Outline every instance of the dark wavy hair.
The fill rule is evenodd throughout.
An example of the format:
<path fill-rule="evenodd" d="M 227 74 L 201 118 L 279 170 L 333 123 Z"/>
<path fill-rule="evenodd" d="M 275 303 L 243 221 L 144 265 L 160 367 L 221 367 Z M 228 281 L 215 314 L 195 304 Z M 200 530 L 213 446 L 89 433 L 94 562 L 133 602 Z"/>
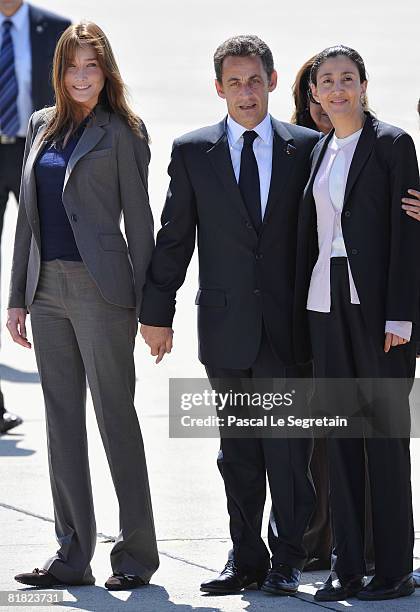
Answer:
<path fill-rule="evenodd" d="M 244 57 L 250 56 L 253 57 L 260 57 L 269 80 L 274 70 L 274 63 L 272 53 L 267 44 L 258 37 L 254 35 L 238 35 L 228 39 L 218 46 L 214 54 L 214 65 L 216 78 L 221 84 L 222 80 L 222 67 L 224 59 L 229 56 Z"/>

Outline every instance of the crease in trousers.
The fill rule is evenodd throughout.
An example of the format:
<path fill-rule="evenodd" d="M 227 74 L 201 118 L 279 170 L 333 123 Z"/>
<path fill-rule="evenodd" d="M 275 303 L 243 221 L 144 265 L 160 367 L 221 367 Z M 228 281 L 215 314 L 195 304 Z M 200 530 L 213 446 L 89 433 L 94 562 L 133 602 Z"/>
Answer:
<path fill-rule="evenodd" d="M 94 580 L 90 565 L 96 542 L 96 529 L 89 467 L 86 428 L 86 377 L 91 392 L 95 413 L 119 505 L 120 533 L 111 552 L 112 571 L 138 575 L 147 584 L 159 565 L 147 470 L 142 436 L 134 404 L 135 370 L 133 353 L 137 327 L 136 310 L 112 305 L 105 301 L 83 262 L 55 260 L 43 262 L 35 299 L 30 309 L 35 352 L 45 401 L 49 467 L 55 519 L 55 526 L 59 549 L 43 566 L 63 582 L 92 584 Z"/>

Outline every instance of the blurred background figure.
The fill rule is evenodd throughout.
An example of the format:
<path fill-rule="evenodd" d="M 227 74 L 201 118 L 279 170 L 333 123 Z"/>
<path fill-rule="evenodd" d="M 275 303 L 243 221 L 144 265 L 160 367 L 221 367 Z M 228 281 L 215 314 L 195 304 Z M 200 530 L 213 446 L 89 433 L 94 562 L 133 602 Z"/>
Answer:
<path fill-rule="evenodd" d="M 21 0 L 0 0 L 0 241 L 3 228 L 4 214 L 11 191 L 18 202 L 24 146 L 28 122 L 33 111 L 50 105 L 54 100 L 50 77 L 53 56 L 56 43 L 61 34 L 70 24 L 69 20 L 31 5 Z M 0 388 L 0 435 L 21 424 L 23 419 L 5 410 L 3 395 Z"/>
<path fill-rule="evenodd" d="M 315 56 L 313 56 L 305 62 L 298 72 L 294 83 L 292 89 L 295 107 L 291 120 L 291 123 L 310 128 L 326 134 L 332 129 L 332 125 L 328 116 L 322 108 L 322 106 L 314 100 L 310 90 L 309 81 L 310 72 Z"/>

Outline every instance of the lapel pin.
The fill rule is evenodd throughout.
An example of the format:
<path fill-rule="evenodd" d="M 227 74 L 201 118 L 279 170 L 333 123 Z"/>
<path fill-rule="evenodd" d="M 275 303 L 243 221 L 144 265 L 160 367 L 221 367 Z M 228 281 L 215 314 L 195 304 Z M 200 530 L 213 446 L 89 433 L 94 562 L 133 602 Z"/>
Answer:
<path fill-rule="evenodd" d="M 288 144 L 287 143 L 285 151 L 287 155 L 292 155 L 294 150 L 294 147 L 292 145 Z"/>
<path fill-rule="evenodd" d="M 36 30 L 38 33 L 42 33 L 44 29 L 42 25 L 38 25 L 36 28 Z"/>

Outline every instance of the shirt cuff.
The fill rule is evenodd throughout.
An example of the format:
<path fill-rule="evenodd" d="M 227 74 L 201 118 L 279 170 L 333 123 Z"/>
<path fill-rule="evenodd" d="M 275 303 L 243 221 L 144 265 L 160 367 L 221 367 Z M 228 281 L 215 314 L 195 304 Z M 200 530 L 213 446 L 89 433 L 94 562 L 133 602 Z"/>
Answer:
<path fill-rule="evenodd" d="M 410 342 L 412 330 L 412 322 L 406 321 L 386 321 L 385 332 L 386 333 L 388 332 L 400 336 Z"/>

